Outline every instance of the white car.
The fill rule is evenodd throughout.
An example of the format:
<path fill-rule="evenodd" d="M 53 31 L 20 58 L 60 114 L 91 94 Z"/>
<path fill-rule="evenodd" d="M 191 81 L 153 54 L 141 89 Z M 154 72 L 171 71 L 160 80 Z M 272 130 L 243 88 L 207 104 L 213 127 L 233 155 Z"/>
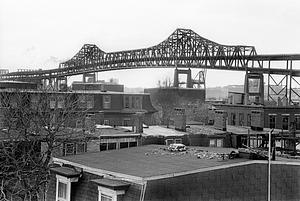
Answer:
<path fill-rule="evenodd" d="M 171 144 L 170 146 L 169 144 L 168 150 L 171 151 L 181 151 L 179 152 L 183 151 L 186 151 L 186 146 L 183 144 Z"/>

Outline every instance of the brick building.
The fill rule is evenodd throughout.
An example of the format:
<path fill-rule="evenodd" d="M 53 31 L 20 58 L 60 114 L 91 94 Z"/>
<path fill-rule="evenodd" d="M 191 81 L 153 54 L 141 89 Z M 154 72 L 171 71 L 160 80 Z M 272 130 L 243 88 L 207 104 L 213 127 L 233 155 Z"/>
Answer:
<path fill-rule="evenodd" d="M 254 128 L 252 129 L 273 128 L 287 130 L 289 130 L 292 122 L 295 123 L 296 129 L 300 130 L 300 106 L 275 106 L 253 105 L 226 104 L 215 104 L 214 106 L 221 110 L 226 111 L 227 115 L 227 121 L 228 125 L 244 126 L 248 126 Z"/>
<path fill-rule="evenodd" d="M 215 126 L 213 127 L 226 131 L 232 135 L 232 147 L 242 147 L 245 145 L 253 147 L 257 147 L 266 146 L 268 132 L 275 128 L 274 133 L 277 143 L 276 147 L 280 147 L 281 150 L 296 151 L 297 142 L 299 145 L 300 121 L 300 108 L 298 104 L 290 105 L 284 104 L 279 102 L 277 105 L 268 103 L 263 104 L 257 100 L 256 96 L 253 102 L 246 101 L 245 93 L 229 92 L 228 101 L 225 105 L 224 103 L 213 104 L 214 109 L 209 112 L 210 118 L 213 121 L 209 122 Z"/>
<path fill-rule="evenodd" d="M 231 160 L 227 159 L 200 159 L 195 156 L 170 153 L 161 151 L 163 147 L 151 145 L 127 149 L 123 151 L 113 150 L 108 152 L 84 154 L 80 155 L 55 158 L 54 161 L 57 165 L 53 168 L 47 195 L 47 201 L 63 200 L 70 201 L 84 200 L 89 201 L 124 201 L 145 200 L 143 201 L 160 200 L 169 201 L 178 200 L 216 200 L 220 201 L 231 200 L 267 200 L 268 178 L 267 161 L 260 161 L 244 159 L 235 159 Z M 299 199 L 300 195 L 300 185 L 298 177 L 300 173 L 300 163 L 293 161 L 273 161 L 271 167 L 271 200 L 284 200 L 295 201 Z M 221 151 L 225 152 L 225 148 Z"/>
<path fill-rule="evenodd" d="M 44 95 L 49 96 L 49 107 L 55 107 L 55 106 L 63 108 L 66 98 L 72 96 L 72 98 L 77 104 L 79 110 L 84 110 L 87 114 L 85 119 L 85 123 L 102 124 L 116 126 L 121 125 L 128 126 L 132 126 L 134 123 L 134 119 L 133 115 L 139 112 L 144 113 L 144 120 L 146 124 L 151 124 L 152 120 L 152 114 L 156 111 L 151 103 L 149 94 L 133 94 L 121 92 L 111 92 L 91 91 L 93 90 L 85 91 L 71 91 L 65 92 L 47 91 L 10 91 L 2 90 L 1 93 L 5 93 L 11 96 L 18 94 L 23 94 L 27 99 L 23 101 L 29 101 L 29 106 L 30 104 L 34 105 L 39 96 Z M 70 122 L 72 127 L 81 127 L 84 122 L 80 121 L 75 122 Z M 12 103 L 14 100 L 12 97 Z"/>

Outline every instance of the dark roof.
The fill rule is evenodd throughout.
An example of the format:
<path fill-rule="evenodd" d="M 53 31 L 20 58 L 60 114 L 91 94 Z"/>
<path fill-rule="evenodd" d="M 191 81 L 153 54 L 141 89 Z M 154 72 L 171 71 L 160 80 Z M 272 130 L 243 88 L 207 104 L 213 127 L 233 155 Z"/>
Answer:
<path fill-rule="evenodd" d="M 79 177 L 80 174 L 81 173 L 72 168 L 66 167 L 54 167 L 56 168 L 51 168 L 51 171 L 63 176 L 70 178 L 77 177 Z"/>
<path fill-rule="evenodd" d="M 129 188 L 130 184 L 130 183 L 124 181 L 112 179 L 104 178 L 100 179 L 96 179 L 94 180 L 90 180 L 98 185 L 115 190 L 127 190 Z"/>
<path fill-rule="evenodd" d="M 218 166 L 246 161 L 248 159 L 221 160 L 223 159 L 199 159 L 196 155 L 183 152 L 176 154 L 172 152 L 162 150 L 167 146 L 155 145 L 148 145 L 146 146 L 136 147 L 124 149 L 82 154 L 62 157 L 58 159 L 75 163 L 74 165 L 79 164 L 84 166 L 101 170 L 124 174 L 139 177 L 145 177 L 157 176 L 176 173 L 180 173 Z M 234 149 L 227 149 L 223 148 L 221 152 L 229 153 Z M 200 147 L 196 147 L 195 149 L 200 149 Z"/>

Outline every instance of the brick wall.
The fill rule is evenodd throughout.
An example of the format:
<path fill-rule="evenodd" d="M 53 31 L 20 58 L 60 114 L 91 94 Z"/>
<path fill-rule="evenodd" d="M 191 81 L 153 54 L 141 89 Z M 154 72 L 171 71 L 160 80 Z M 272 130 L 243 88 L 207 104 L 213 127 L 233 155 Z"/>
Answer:
<path fill-rule="evenodd" d="M 251 164 L 253 165 L 248 165 L 216 170 L 194 174 L 152 181 L 148 181 L 145 199 L 145 201 L 156 200 L 172 201 L 177 200 L 187 200 L 191 201 L 196 200 L 210 200 L 227 201 L 231 200 L 248 201 L 258 201 L 267 200 L 267 164 Z M 271 186 L 272 201 L 286 200 L 289 201 L 298 201 L 300 197 L 300 170 L 299 166 L 285 165 L 272 165 L 272 188 Z"/>

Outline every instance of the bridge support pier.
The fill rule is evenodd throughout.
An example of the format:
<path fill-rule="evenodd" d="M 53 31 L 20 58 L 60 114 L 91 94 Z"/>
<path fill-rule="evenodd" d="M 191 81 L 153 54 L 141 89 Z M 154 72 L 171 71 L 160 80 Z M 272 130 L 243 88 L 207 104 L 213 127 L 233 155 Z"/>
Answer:
<path fill-rule="evenodd" d="M 173 86 L 175 87 L 179 87 L 180 83 L 179 82 L 179 74 L 185 74 L 187 75 L 186 88 L 193 88 L 192 79 L 191 73 L 191 69 L 189 68 L 188 70 L 182 69 L 177 69 L 176 67 L 174 74 L 174 82 Z"/>
<path fill-rule="evenodd" d="M 244 88 L 245 98 L 245 105 L 252 103 L 260 104 L 264 104 L 264 77 L 262 73 L 250 73 L 247 71 L 246 71 Z"/>
<path fill-rule="evenodd" d="M 42 79 L 40 83 L 41 83 L 43 89 L 48 90 L 60 90 L 64 91 L 67 90 L 67 76 L 62 76 L 64 77 L 51 77 Z"/>
<path fill-rule="evenodd" d="M 96 74 L 94 73 L 85 73 L 81 76 L 84 76 L 82 77 L 83 79 L 83 83 L 90 82 L 95 82 L 96 80 Z"/>
<path fill-rule="evenodd" d="M 185 84 L 179 82 L 179 75 L 182 74 L 186 74 L 187 76 L 187 81 L 185 82 L 186 86 L 186 88 L 194 88 L 194 86 L 195 84 L 197 89 L 198 88 L 205 89 L 205 78 L 206 70 L 202 70 L 196 75 L 196 79 L 192 79 L 192 73 L 190 67 L 188 70 L 184 69 L 177 69 L 177 67 L 174 71 L 174 81 L 173 86 L 175 87 L 179 87 L 181 83 L 182 84 Z"/>

